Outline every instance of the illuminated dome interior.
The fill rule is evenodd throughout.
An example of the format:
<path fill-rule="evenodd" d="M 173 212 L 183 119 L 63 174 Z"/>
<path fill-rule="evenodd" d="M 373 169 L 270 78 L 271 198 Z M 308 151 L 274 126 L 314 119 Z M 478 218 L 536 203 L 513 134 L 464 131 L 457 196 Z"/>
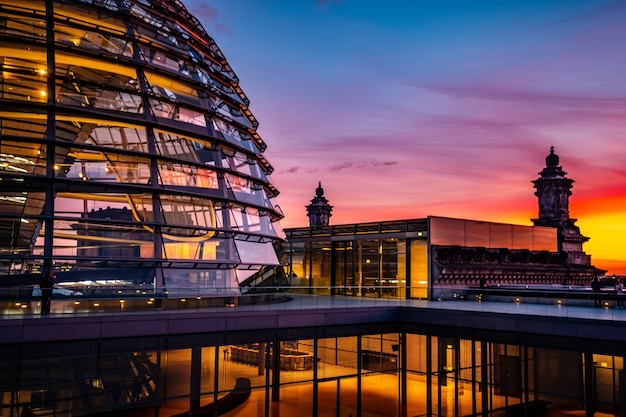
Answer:
<path fill-rule="evenodd" d="M 273 169 L 263 155 L 266 145 L 257 133 L 257 121 L 248 109 L 249 101 L 238 84 L 238 79 L 215 42 L 179 1 L 166 0 L 22 1 L 0 1 L 2 67 L 0 113 L 0 277 L 7 285 L 33 284 L 40 271 L 53 269 L 61 282 L 94 279 L 128 279 L 153 283 L 157 287 L 216 289 L 238 287 L 263 269 L 279 264 L 275 248 L 284 236 L 278 221 L 283 216 L 274 199 L 278 193 L 269 176 Z"/>

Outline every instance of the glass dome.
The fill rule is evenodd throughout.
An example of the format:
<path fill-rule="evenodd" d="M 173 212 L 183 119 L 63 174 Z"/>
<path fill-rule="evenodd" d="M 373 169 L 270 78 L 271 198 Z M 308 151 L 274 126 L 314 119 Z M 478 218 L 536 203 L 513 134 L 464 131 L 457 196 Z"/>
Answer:
<path fill-rule="evenodd" d="M 157 289 L 170 288 L 211 291 L 246 286 L 246 280 L 263 269 L 280 264 L 275 249 L 284 236 L 278 222 L 283 217 L 274 199 L 278 193 L 269 177 L 273 169 L 263 155 L 266 145 L 257 132 L 257 121 L 248 108 L 249 100 L 238 85 L 238 79 L 213 39 L 178 0 L 45 0 L 1 0 L 2 64 L 0 111 L 0 274 L 4 286 L 34 284 L 42 271 L 54 270 L 59 282 L 120 279 L 153 284 Z"/>

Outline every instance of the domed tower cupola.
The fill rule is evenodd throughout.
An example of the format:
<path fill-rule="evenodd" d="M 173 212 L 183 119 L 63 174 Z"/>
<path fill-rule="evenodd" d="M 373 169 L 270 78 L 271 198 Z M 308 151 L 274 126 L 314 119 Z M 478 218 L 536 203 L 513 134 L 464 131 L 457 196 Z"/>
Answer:
<path fill-rule="evenodd" d="M 545 158 L 546 166 L 540 173 L 540 177 L 532 182 L 536 190 L 534 194 L 538 197 L 538 218 L 532 220 L 535 226 L 553 227 L 558 229 L 557 235 L 558 239 L 558 251 L 567 255 L 567 263 L 574 264 L 590 265 L 590 256 L 584 253 L 581 246 L 590 238 L 583 236 L 580 232 L 579 227 L 575 225 L 576 219 L 570 218 L 569 213 L 569 198 L 571 194 L 573 180 L 566 178 L 566 173 L 559 164 L 560 162 L 558 155 L 554 151 L 554 147 L 550 147 L 550 154 Z"/>
<path fill-rule="evenodd" d="M 332 207 L 324 196 L 324 191 L 320 181 L 316 190 L 315 195 L 310 204 L 306 207 L 307 211 L 307 215 L 309 218 L 310 227 L 329 226 L 329 219 L 332 215 Z"/>
<path fill-rule="evenodd" d="M 549 155 L 546 158 L 546 167 L 558 167 L 559 161 L 559 157 L 554 152 L 554 146 L 551 146 Z"/>
<path fill-rule="evenodd" d="M 536 190 L 534 194 L 538 197 L 539 213 L 538 219 L 532 220 L 536 225 L 541 226 L 558 227 L 566 224 L 569 220 L 569 197 L 572 193 L 571 191 L 573 180 L 566 178 L 566 173 L 559 164 L 559 156 L 554 152 L 554 148 L 552 145 L 549 155 L 545 158 L 546 166 L 540 173 L 540 177 L 536 180 L 532 181 Z"/>

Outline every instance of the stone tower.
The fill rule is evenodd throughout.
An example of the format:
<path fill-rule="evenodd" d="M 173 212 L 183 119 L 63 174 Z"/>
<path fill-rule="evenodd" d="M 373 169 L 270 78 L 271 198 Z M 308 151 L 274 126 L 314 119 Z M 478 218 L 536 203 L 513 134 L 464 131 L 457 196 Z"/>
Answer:
<path fill-rule="evenodd" d="M 312 199 L 310 204 L 306 207 L 307 211 L 307 215 L 309 218 L 309 226 L 312 227 L 328 226 L 330 217 L 332 216 L 332 206 L 328 204 L 328 200 L 324 196 L 324 191 L 320 181 L 316 191 L 316 196 Z"/>
<path fill-rule="evenodd" d="M 538 197 L 538 218 L 532 220 L 535 226 L 553 227 L 558 229 L 558 250 L 567 256 L 566 263 L 570 264 L 591 265 L 590 256 L 583 252 L 582 244 L 590 239 L 580 233 L 579 227 L 575 225 L 576 219 L 569 218 L 569 198 L 574 180 L 566 178 L 566 173 L 559 164 L 559 157 L 554 151 L 554 147 L 550 147 L 550 153 L 546 158 L 546 167 L 539 173 L 540 177 L 532 182 L 536 190 L 534 194 Z"/>

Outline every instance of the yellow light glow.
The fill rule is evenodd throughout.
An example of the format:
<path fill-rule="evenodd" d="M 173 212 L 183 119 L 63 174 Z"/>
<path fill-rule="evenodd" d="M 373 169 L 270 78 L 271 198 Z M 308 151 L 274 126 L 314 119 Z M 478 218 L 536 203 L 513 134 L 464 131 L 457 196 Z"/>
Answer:
<path fill-rule="evenodd" d="M 38 72 L 40 75 L 46 75 L 47 73 L 48 72 L 44 69 L 39 69 Z"/>

